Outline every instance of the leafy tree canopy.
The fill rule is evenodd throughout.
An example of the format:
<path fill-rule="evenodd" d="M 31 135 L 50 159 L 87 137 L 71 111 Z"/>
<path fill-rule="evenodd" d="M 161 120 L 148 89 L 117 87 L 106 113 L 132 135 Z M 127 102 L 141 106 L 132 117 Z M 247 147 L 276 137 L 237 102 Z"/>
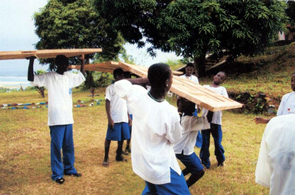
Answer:
<path fill-rule="evenodd" d="M 291 27 L 295 27 L 295 2 L 293 1 L 288 1 L 288 7 L 286 11 L 287 14 L 290 19 L 290 24 L 293 26 Z"/>
<path fill-rule="evenodd" d="M 198 66 L 199 74 L 203 75 L 205 71 L 204 60 L 207 52 L 217 53 L 224 49 L 231 51 L 232 54 L 237 55 L 243 54 L 248 55 L 254 54 L 262 49 L 277 38 L 277 33 L 284 30 L 288 19 L 285 13 L 286 5 L 285 1 L 271 0 L 176 0 L 111 0 L 94 0 L 96 9 L 114 28 L 120 31 L 124 39 L 131 43 L 137 43 L 139 47 L 144 47 L 143 37 L 153 45 L 148 50 L 151 55 L 155 55 L 154 49 L 160 49 L 165 52 L 174 51 L 177 55 L 181 55 L 186 58 L 192 58 Z"/>
<path fill-rule="evenodd" d="M 124 42 L 121 36 L 100 16 L 99 12 L 95 11 L 91 0 L 49 0 L 46 6 L 34 15 L 36 30 L 36 34 L 39 36 L 40 40 L 36 45 L 36 49 L 60 49 L 83 48 L 102 48 L 104 53 L 98 54 L 107 59 L 115 58 L 123 47 Z M 69 59 L 71 64 L 76 64 L 80 63 L 78 57 Z M 49 63 L 53 64 L 53 59 L 46 59 L 41 61 L 41 63 Z M 50 69 L 55 69 L 54 65 Z"/>

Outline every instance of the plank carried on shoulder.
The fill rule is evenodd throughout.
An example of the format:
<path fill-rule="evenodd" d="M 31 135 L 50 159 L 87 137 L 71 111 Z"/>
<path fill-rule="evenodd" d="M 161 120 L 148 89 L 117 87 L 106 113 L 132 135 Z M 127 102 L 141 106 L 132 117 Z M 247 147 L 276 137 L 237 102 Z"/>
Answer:
<path fill-rule="evenodd" d="M 174 76 L 173 79 L 173 83 L 171 87 L 170 91 L 199 105 L 202 107 L 212 111 L 228 110 L 231 109 L 240 108 L 244 105 L 231 99 L 223 96 L 210 90 L 187 79 L 179 77 L 180 76 Z M 125 71 L 129 71 L 141 77 L 147 77 L 147 72 L 148 68 L 133 65 L 119 62 L 119 66 Z"/>
<path fill-rule="evenodd" d="M 40 50 L 20 51 L 0 51 L 0 60 L 20 59 L 25 59 L 29 57 L 34 56 L 38 58 L 54 58 L 58 55 L 64 55 L 68 57 L 70 57 L 82 55 L 95 53 L 99 52 L 103 52 L 101 48 L 85 48 L 83 49 L 50 49 Z"/>
<path fill-rule="evenodd" d="M 226 110 L 238 108 L 242 107 L 242 104 L 233 100 L 232 100 L 212 91 L 187 79 L 177 76 L 173 76 L 173 83 L 171 87 L 170 91 L 199 105 L 209 110 L 214 111 Z M 85 65 L 85 70 L 97 71 L 106 72 L 113 72 L 113 70 L 120 67 L 125 71 L 128 71 L 140 77 L 147 77 L 148 67 L 133 65 L 126 63 L 119 62 L 115 62 L 109 61 L 111 62 L 106 62 L 102 63 Z M 72 69 L 77 68 L 75 69 L 80 69 L 80 66 L 71 66 Z"/>
<path fill-rule="evenodd" d="M 86 64 L 85 66 L 85 70 L 92 71 L 107 72 L 111 73 L 117 68 L 121 68 L 125 71 L 129 71 L 127 69 L 123 67 L 123 68 L 119 66 L 119 62 L 109 61 L 107 62 L 91 64 Z M 137 71 L 143 70 L 142 71 L 146 72 L 149 69 L 146 67 L 140 66 L 136 66 Z M 80 65 L 70 65 L 69 68 L 72 69 L 80 69 Z M 183 73 L 179 71 L 173 71 L 173 75 L 182 75 Z M 135 74 L 134 72 L 131 73 Z M 136 75 L 138 75 L 137 73 Z"/>

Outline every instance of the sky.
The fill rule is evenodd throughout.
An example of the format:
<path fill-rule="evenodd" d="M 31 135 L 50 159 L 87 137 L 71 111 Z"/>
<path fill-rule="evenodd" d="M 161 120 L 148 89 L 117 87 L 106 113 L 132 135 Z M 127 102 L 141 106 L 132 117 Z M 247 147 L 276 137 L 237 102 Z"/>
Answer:
<path fill-rule="evenodd" d="M 1 24 L 0 33 L 0 51 L 8 51 L 31 50 L 35 50 L 34 44 L 38 43 L 39 38 L 35 33 L 35 29 L 33 17 L 34 13 L 40 11 L 40 8 L 44 7 L 47 3 L 47 0 L 0 0 L 0 26 Z M 157 51 L 157 57 L 153 58 L 148 55 L 145 48 L 141 49 L 137 49 L 136 45 L 126 44 L 125 47 L 127 51 L 127 54 L 132 55 L 136 60 L 136 64 L 140 65 L 144 65 L 148 66 L 154 63 L 161 62 L 165 62 L 169 59 L 173 60 L 179 58 L 173 53 L 164 53 L 160 51 Z M 24 60 L 0 60 L 0 68 L 1 66 L 0 76 L 22 74 L 27 71 L 28 64 L 28 60 L 22 59 Z M 35 60 L 34 70 L 42 69 L 47 71 L 48 65 L 43 66 L 39 65 L 38 60 Z"/>

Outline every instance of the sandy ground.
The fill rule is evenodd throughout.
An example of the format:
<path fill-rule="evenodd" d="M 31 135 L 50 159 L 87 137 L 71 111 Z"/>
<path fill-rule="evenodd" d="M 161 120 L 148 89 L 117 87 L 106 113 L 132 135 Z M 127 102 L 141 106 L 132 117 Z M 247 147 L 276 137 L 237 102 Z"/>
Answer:
<path fill-rule="evenodd" d="M 20 89 L 20 87 L 26 88 L 26 87 L 30 86 L 30 82 L 21 82 L 15 81 L 17 82 L 0 82 L 0 87 L 4 88 L 13 89 Z"/>

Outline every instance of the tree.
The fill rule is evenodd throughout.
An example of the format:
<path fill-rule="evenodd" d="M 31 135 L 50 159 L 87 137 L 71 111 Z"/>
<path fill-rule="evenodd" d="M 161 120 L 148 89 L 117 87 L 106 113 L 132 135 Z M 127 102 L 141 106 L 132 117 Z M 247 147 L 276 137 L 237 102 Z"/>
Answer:
<path fill-rule="evenodd" d="M 100 15 L 99 12 L 95 11 L 92 5 L 92 0 L 49 0 L 46 6 L 34 15 L 36 29 L 36 33 L 40 39 L 36 45 L 36 49 L 60 49 L 83 48 L 101 48 L 104 50 L 99 55 L 106 59 L 112 59 L 117 56 L 119 52 L 123 47 L 124 41 L 117 31 L 110 26 Z M 52 70 L 56 69 L 53 59 L 45 59 L 40 61 L 42 64 L 47 63 L 51 64 L 50 69 Z M 79 57 L 69 58 L 71 65 L 80 64 Z M 93 80 L 91 72 L 87 73 L 86 83 L 91 83 Z M 94 56 L 89 54 L 88 58 L 92 58 Z"/>
<path fill-rule="evenodd" d="M 293 1 L 288 1 L 288 7 L 286 11 L 287 14 L 290 19 L 290 23 L 292 27 L 295 27 L 295 2 Z"/>
<path fill-rule="evenodd" d="M 230 51 L 234 55 L 251 55 L 261 50 L 274 40 L 277 36 L 278 31 L 283 31 L 285 28 L 287 17 L 285 13 L 286 3 L 282 1 L 272 0 L 177 0 L 114 0 L 94 0 L 96 9 L 113 27 L 120 31 L 124 39 L 131 43 L 137 43 L 139 48 L 144 46 L 143 37 L 146 37 L 146 41 L 153 45 L 147 51 L 152 55 L 156 55 L 153 49 L 160 49 L 165 52 L 175 51 L 177 55 L 181 55 L 186 58 L 192 58 L 197 66 L 199 75 L 204 75 L 205 71 L 205 57 L 207 52 L 218 53 L 225 49 Z"/>

